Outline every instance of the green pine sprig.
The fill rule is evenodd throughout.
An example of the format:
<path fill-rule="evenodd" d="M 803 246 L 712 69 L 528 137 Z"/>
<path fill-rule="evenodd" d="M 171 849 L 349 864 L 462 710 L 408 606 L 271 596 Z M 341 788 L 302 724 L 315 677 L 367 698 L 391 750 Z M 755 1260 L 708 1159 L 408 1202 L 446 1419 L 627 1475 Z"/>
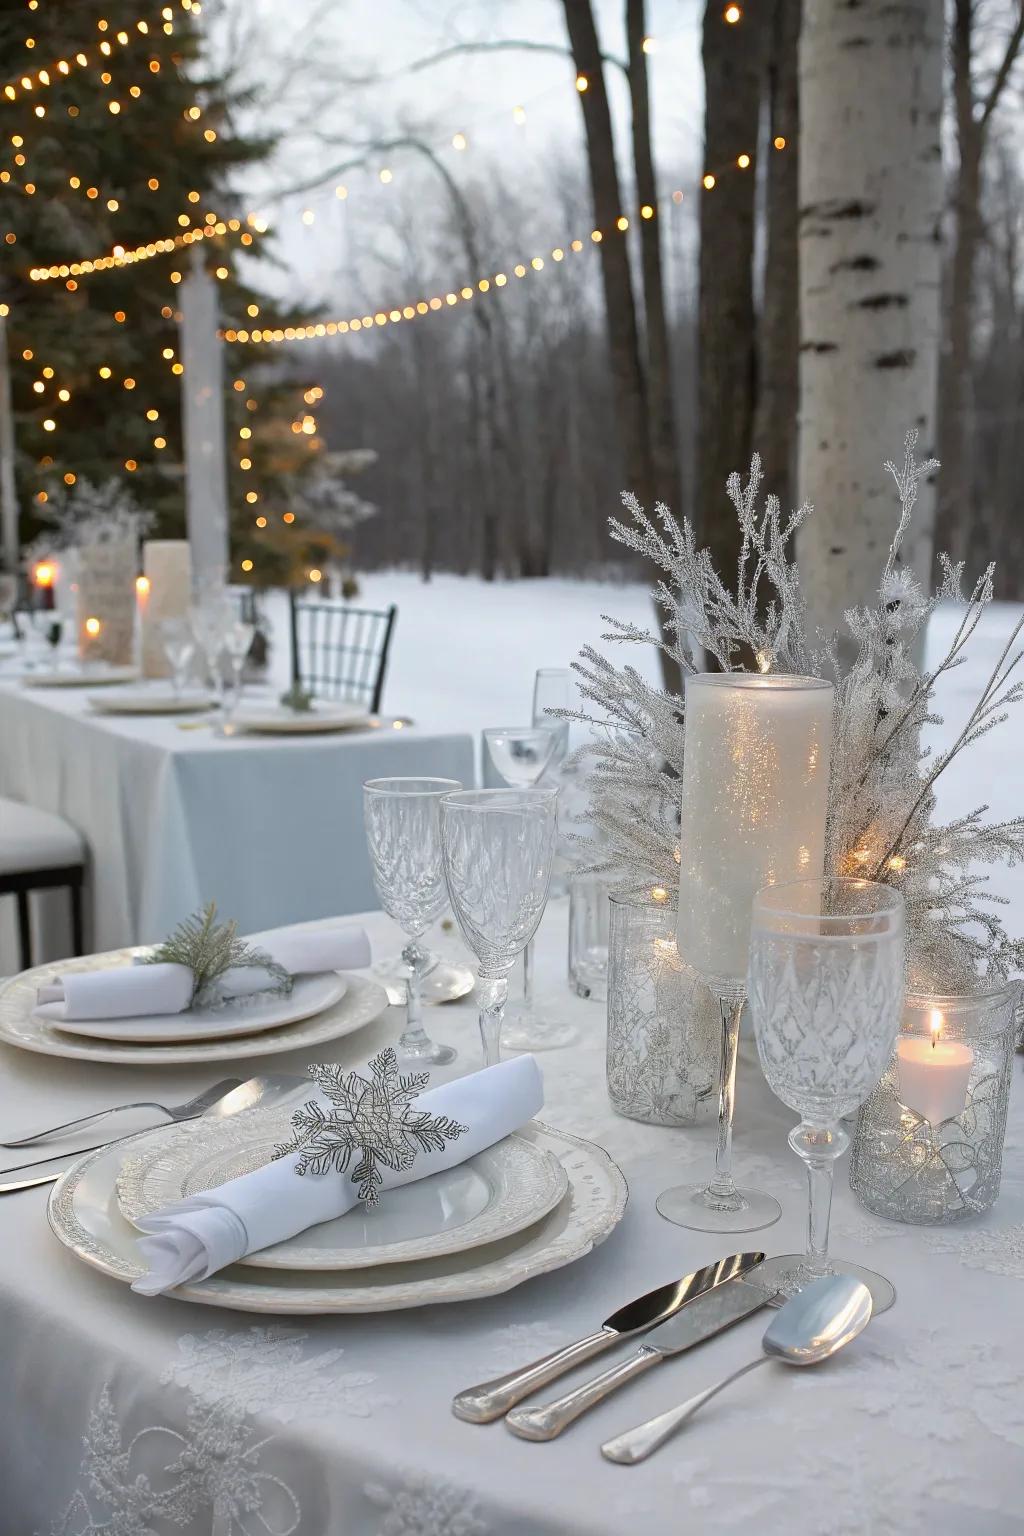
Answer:
<path fill-rule="evenodd" d="M 239 938 L 235 920 L 217 924 L 215 902 L 211 901 L 205 907 L 180 923 L 171 936 L 152 951 L 143 964 L 168 963 L 184 965 L 192 972 L 194 982 L 190 1007 L 207 1006 L 220 1000 L 216 984 L 228 970 L 236 968 L 259 968 L 266 971 L 274 984 L 265 991 L 273 995 L 290 993 L 293 983 L 291 975 L 265 952 Z"/>

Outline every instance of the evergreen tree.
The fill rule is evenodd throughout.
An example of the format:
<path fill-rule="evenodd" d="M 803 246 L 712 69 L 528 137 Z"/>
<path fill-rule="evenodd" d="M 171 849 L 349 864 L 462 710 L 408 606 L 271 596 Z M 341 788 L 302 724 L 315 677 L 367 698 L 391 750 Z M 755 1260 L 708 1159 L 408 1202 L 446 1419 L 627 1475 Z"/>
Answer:
<path fill-rule="evenodd" d="M 0 179 L 3 199 L 0 301 L 6 302 L 23 538 L 35 531 L 31 514 L 62 484 L 124 476 L 140 504 L 158 514 L 157 533 L 183 532 L 184 500 L 176 289 L 195 254 L 219 277 L 225 323 L 243 324 L 254 305 L 273 323 L 284 323 L 235 273 L 239 250 L 258 253 L 258 243 L 229 187 L 240 169 L 265 157 L 272 145 L 235 132 L 229 83 L 202 72 L 199 0 L 28 0 L 0 0 L 0 53 L 12 73 L 0 79 Z M 225 359 L 232 523 L 235 534 L 253 527 L 257 516 L 280 516 L 281 485 L 316 456 L 313 436 L 289 430 L 309 382 L 288 378 L 289 366 L 258 364 L 249 380 L 252 350 L 235 346 Z M 136 249 L 178 235 L 174 250 L 90 273 L 73 270 L 86 261 Z M 183 246 L 179 238 L 192 228 L 223 223 L 224 233 Z M 33 281 L 30 273 L 56 265 L 63 270 L 55 280 Z"/>

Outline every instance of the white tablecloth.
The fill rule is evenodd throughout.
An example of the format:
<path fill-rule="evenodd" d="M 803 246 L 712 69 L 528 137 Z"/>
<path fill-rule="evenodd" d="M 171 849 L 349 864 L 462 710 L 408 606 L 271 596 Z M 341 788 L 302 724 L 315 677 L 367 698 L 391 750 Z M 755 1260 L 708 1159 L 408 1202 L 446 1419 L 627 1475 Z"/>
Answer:
<path fill-rule="evenodd" d="M 390 728 L 318 737 L 217 736 L 208 725 L 183 732 L 178 718 L 99 715 L 88 705 L 89 688 L 34 690 L 8 678 L 0 680 L 0 793 L 60 813 L 83 833 L 90 851 L 86 915 L 88 948 L 100 950 L 161 939 L 184 917 L 211 898 L 247 932 L 364 908 L 375 902 L 363 829 L 361 783 L 371 776 L 427 774 L 474 782 L 473 745 L 470 736 Z M 41 959 L 67 953 L 66 897 L 56 894 L 36 899 L 43 914 Z M 15 968 L 11 913 L 2 913 L 0 976 Z"/>
<path fill-rule="evenodd" d="M 833 1220 L 833 1249 L 887 1273 L 898 1289 L 898 1304 L 836 1361 L 805 1374 L 776 1364 L 739 1382 L 668 1448 L 635 1469 L 605 1464 L 596 1447 L 608 1435 L 673 1404 L 758 1353 L 763 1313 L 702 1349 L 651 1372 L 548 1446 L 515 1440 L 500 1423 L 480 1428 L 455 1421 L 448 1408 L 455 1391 L 591 1331 L 618 1303 L 726 1252 L 732 1242 L 671 1227 L 653 1209 L 661 1187 L 708 1171 L 714 1128 L 680 1132 L 641 1125 L 610 1113 L 603 1080 L 604 1007 L 571 997 L 564 980 L 565 903 L 553 904 L 539 936 L 540 1001 L 580 1026 L 580 1045 L 543 1056 L 549 1122 L 600 1141 L 623 1166 L 632 1192 L 623 1222 L 598 1251 L 491 1301 L 363 1318 L 260 1319 L 139 1296 L 82 1266 L 49 1235 L 40 1189 L 0 1199 L 0 1382 L 0 1533 L 117 1532 L 127 1536 L 547 1536 L 677 1536 L 688 1531 L 868 1536 L 1010 1536 L 1024 1525 L 1024 1117 L 1016 1072 L 1002 1196 L 987 1219 L 953 1228 L 905 1228 L 869 1217 L 850 1196 L 841 1164 Z M 0 1048 L 0 1125 L 10 1134 L 122 1098 L 183 1098 L 211 1080 L 210 1072 L 91 1068 Z M 784 1203 L 781 1223 L 745 1241 L 776 1253 L 802 1247 L 805 1200 L 801 1172 L 784 1139 L 792 1117 L 767 1091 L 748 1040 L 741 1049 L 735 1158 L 738 1176 L 773 1191 Z M 476 1016 L 470 1003 L 427 1010 L 430 1029 L 461 1048 L 460 1068 L 477 1064 Z M 393 1008 L 381 1021 L 323 1056 L 356 1063 L 397 1033 L 402 1016 Z M 382 951 L 395 945 L 395 929 L 378 915 L 369 926 Z M 300 1060 L 276 1056 L 267 1066 L 298 1071 Z"/>

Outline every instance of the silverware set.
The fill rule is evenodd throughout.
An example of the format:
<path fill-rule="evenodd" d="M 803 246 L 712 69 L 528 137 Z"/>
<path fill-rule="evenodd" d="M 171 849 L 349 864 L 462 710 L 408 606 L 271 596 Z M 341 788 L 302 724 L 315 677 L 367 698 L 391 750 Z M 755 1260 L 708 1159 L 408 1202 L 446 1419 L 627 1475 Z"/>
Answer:
<path fill-rule="evenodd" d="M 233 1078 L 224 1079 L 183 1104 L 168 1106 L 152 1101 L 141 1101 L 105 1108 L 88 1115 L 25 1136 L 0 1143 L 0 1147 L 16 1149 L 62 1137 L 108 1116 L 127 1110 L 150 1109 L 160 1111 L 172 1125 L 204 1117 L 213 1120 L 220 1120 L 257 1106 L 277 1102 L 294 1092 L 308 1087 L 308 1080 L 293 1074 L 266 1074 L 243 1081 Z M 42 1167 L 47 1164 L 72 1158 L 145 1132 L 140 1131 L 87 1146 L 48 1154 L 31 1161 L 0 1170 L 0 1195 L 56 1182 L 65 1171 L 65 1167 L 13 1180 L 9 1175 Z"/>
<path fill-rule="evenodd" d="M 598 1331 L 520 1370 L 462 1391 L 452 1402 L 455 1416 L 478 1425 L 504 1417 L 507 1428 L 522 1440 L 551 1441 L 584 1413 L 649 1369 L 712 1338 L 768 1305 L 779 1309 L 763 1336 L 761 1355 L 676 1407 L 606 1441 L 600 1449 L 607 1460 L 629 1466 L 645 1459 L 688 1423 L 702 1406 L 732 1382 L 773 1358 L 792 1365 L 814 1365 L 828 1358 L 860 1334 L 872 1316 L 872 1297 L 866 1286 L 852 1276 L 836 1275 L 814 1280 L 785 1302 L 770 1284 L 758 1284 L 758 1272 L 765 1259 L 764 1252 L 736 1253 L 635 1300 L 611 1314 Z M 633 1354 L 560 1397 L 536 1405 L 516 1406 L 535 1392 L 626 1339 L 642 1334 L 647 1337 Z"/>

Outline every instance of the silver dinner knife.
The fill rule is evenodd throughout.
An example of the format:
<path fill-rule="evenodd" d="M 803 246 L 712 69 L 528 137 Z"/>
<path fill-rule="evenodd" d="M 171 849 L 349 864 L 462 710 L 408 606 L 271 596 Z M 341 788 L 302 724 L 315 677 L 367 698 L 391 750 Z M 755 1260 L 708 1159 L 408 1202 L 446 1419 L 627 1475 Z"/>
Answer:
<path fill-rule="evenodd" d="M 514 1409 L 505 1419 L 507 1427 L 520 1438 L 536 1441 L 552 1440 L 585 1412 L 603 1401 L 613 1392 L 655 1365 L 712 1337 L 767 1305 L 774 1292 L 756 1285 L 756 1276 L 749 1280 L 737 1277 L 700 1296 L 653 1331 L 634 1354 L 560 1398 L 545 1404 Z"/>
<path fill-rule="evenodd" d="M 471 1423 L 490 1423 L 537 1390 L 618 1343 L 622 1339 L 655 1327 L 691 1304 L 697 1298 L 758 1266 L 766 1258 L 763 1252 L 736 1253 L 652 1291 L 615 1311 L 594 1333 L 539 1360 L 521 1370 L 466 1389 L 453 1399 L 454 1416 Z"/>

